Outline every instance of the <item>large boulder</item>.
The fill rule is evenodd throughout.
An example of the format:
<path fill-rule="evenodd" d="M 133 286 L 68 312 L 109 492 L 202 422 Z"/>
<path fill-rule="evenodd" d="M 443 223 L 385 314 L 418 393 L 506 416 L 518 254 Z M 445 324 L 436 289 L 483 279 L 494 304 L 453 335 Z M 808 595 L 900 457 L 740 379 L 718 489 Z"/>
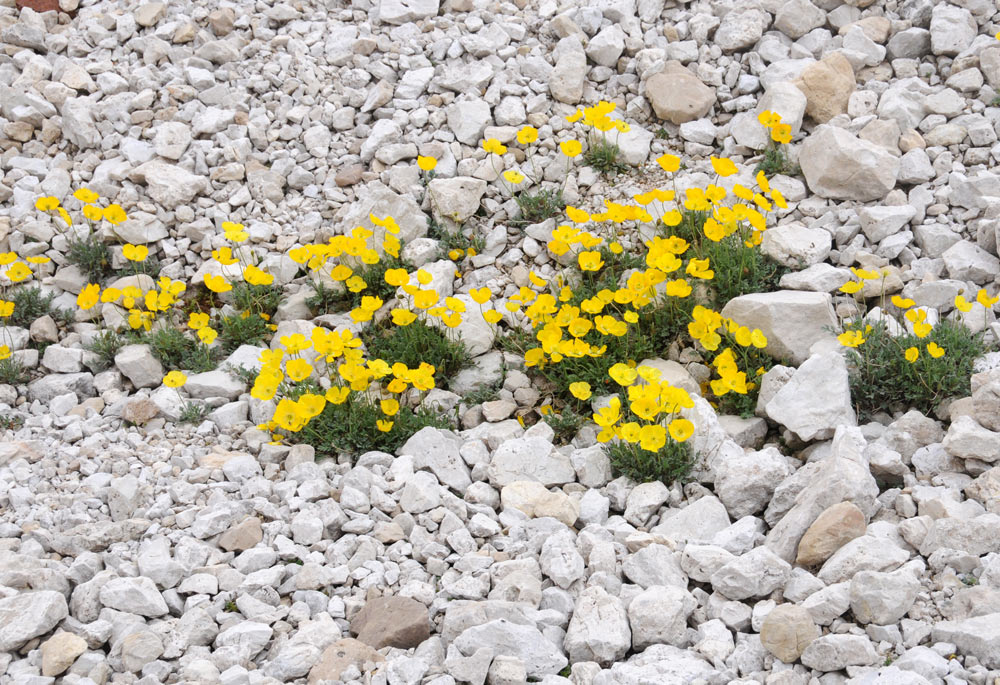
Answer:
<path fill-rule="evenodd" d="M 819 123 L 825 123 L 835 116 L 846 112 L 849 99 L 855 88 L 855 78 L 853 68 L 845 56 L 838 52 L 833 52 L 819 61 L 807 66 L 794 83 L 806 96 L 806 114 Z"/>
<path fill-rule="evenodd" d="M 831 296 L 827 293 L 784 290 L 767 293 L 756 293 L 733 298 L 721 311 L 722 316 L 733 319 L 742 326 L 761 329 L 768 341 L 765 351 L 774 358 L 780 360 L 785 359 L 797 365 L 809 358 L 810 349 L 817 341 L 834 338 L 830 329 L 837 326 L 837 318 L 833 308 Z"/>
<path fill-rule="evenodd" d="M 645 83 L 646 95 L 652 105 L 657 117 L 678 125 L 704 117 L 716 102 L 716 94 L 714 90 L 703 83 L 698 77 L 679 62 L 672 60 L 667 63 L 663 71 L 650 77 Z"/>
<path fill-rule="evenodd" d="M 880 146 L 861 139 L 841 128 L 825 125 L 817 128 L 802 144 L 798 160 L 810 190 L 825 198 L 869 201 L 882 199 L 895 185 L 900 163 L 898 158 Z"/>
<path fill-rule="evenodd" d="M 831 438 L 838 427 L 856 425 L 856 416 L 852 406 L 847 366 L 843 356 L 837 350 L 811 356 L 795 372 L 790 379 L 764 407 L 769 418 L 792 431 L 802 440 L 806 441 L 827 439 Z"/>

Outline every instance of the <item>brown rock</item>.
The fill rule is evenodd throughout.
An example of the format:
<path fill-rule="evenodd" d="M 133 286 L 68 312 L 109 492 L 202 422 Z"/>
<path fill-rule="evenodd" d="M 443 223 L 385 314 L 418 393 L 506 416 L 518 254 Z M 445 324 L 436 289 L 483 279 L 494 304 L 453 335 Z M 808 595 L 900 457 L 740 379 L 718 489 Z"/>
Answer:
<path fill-rule="evenodd" d="M 340 170 L 335 177 L 335 181 L 338 187 L 345 187 L 357 184 L 362 179 L 363 167 L 359 164 L 355 164 Z"/>
<path fill-rule="evenodd" d="M 262 540 L 263 534 L 260 520 L 256 517 L 250 516 L 239 523 L 232 526 L 220 536 L 218 543 L 221 548 L 228 551 L 242 552 L 255 546 Z"/>
<path fill-rule="evenodd" d="M 308 681 L 310 685 L 324 681 L 341 679 L 341 675 L 349 666 L 354 665 L 364 674 L 364 662 L 382 662 L 386 659 L 371 647 L 364 643 L 353 638 L 345 638 L 335 642 L 326 648 L 322 654 L 319 661 L 313 666 L 308 675 Z"/>
<path fill-rule="evenodd" d="M 351 621 L 350 630 L 357 635 L 358 640 L 377 649 L 389 646 L 405 649 L 416 647 L 430 636 L 429 615 L 426 607 L 421 603 L 410 598 L 394 596 L 370 599 Z"/>
<path fill-rule="evenodd" d="M 19 10 L 27 7 L 39 13 L 49 11 L 60 11 L 59 0 L 16 0 L 16 6 Z"/>
<path fill-rule="evenodd" d="M 760 630 L 761 644 L 778 659 L 787 664 L 795 662 L 812 641 L 819 637 L 820 631 L 806 609 L 795 604 L 784 604 L 776 607 L 766 616 Z"/>
<path fill-rule="evenodd" d="M 678 61 L 673 60 L 668 63 L 663 71 L 652 76 L 646 81 L 646 94 L 657 116 L 678 125 L 701 118 L 706 115 L 716 102 L 716 92 L 706 85 Z"/>
<path fill-rule="evenodd" d="M 156 417 L 159 413 L 159 409 L 153 401 L 147 398 L 140 397 L 129 400 L 126 404 L 122 412 L 122 418 L 129 423 L 136 425 L 142 425 Z"/>
<path fill-rule="evenodd" d="M 821 513 L 805 532 L 798 545 L 796 564 L 803 566 L 811 566 L 821 564 L 846 543 L 865 534 L 866 527 L 865 515 L 853 502 L 842 502 L 827 508 Z"/>
<path fill-rule="evenodd" d="M 83 638 L 68 632 L 59 632 L 41 644 L 42 664 L 42 675 L 48 677 L 58 676 L 68 669 L 80 655 L 87 650 L 87 642 Z"/>
<path fill-rule="evenodd" d="M 825 123 L 835 116 L 846 112 L 850 96 L 854 92 L 856 83 L 853 69 L 849 61 L 840 52 L 833 52 L 821 60 L 806 67 L 799 78 L 793 83 L 807 96 L 806 113 L 818 123 Z"/>
<path fill-rule="evenodd" d="M 220 37 L 227 35 L 233 31 L 235 19 L 235 11 L 231 8 L 221 8 L 213 11 L 208 15 L 208 21 L 210 26 L 215 34 Z"/>

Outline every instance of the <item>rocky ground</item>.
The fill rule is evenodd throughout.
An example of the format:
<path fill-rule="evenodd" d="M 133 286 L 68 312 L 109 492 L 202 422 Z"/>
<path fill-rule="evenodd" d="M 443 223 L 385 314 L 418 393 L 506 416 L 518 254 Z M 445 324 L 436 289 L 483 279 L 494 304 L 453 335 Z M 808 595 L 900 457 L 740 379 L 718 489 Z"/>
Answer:
<path fill-rule="evenodd" d="M 0 445 L 0 681 L 21 685 L 117 683 L 548 683 L 982 684 L 1000 682 L 1000 465 L 1000 358 L 981 359 L 967 393 L 929 417 L 913 411 L 856 426 L 843 358 L 828 328 L 856 310 L 838 291 L 854 265 L 888 269 L 887 291 L 915 299 L 933 318 L 954 316 L 954 295 L 998 288 L 1000 193 L 997 90 L 1000 86 L 1000 14 L 988 0 L 692 2 L 606 0 L 590 3 L 395 0 L 233 4 L 58 2 L 61 11 L 38 12 L 0 0 L 0 235 L 8 250 L 51 257 L 38 279 L 70 309 L 87 279 L 65 259 L 66 237 L 33 206 L 40 194 L 66 199 L 82 184 L 124 206 L 131 218 L 106 238 L 149 246 L 172 278 L 199 281 L 226 220 L 241 221 L 288 295 L 277 317 L 282 326 L 304 325 L 305 285 L 285 251 L 355 225 L 372 209 L 398 217 L 414 264 L 436 259 L 415 157 L 436 157 L 439 199 L 486 242 L 455 287 L 489 287 L 499 298 L 514 295 L 532 270 L 555 273 L 546 226 L 509 228 L 518 210 L 479 143 L 486 136 L 509 142 L 524 123 L 539 128 L 543 178 L 558 183 L 567 172 L 556 143 L 578 135 L 564 119 L 579 105 L 613 100 L 632 129 L 618 140 L 633 171 L 610 182 L 580 164 L 570 170 L 564 197 L 588 210 L 654 186 L 653 159 L 669 150 L 685 158 L 679 187 L 707 183 L 711 153 L 734 158 L 747 185 L 765 136 L 756 114 L 772 109 L 794 128 L 792 150 L 803 174 L 772 179 L 790 203 L 763 239 L 765 252 L 800 269 L 782 280 L 782 292 L 734 300 L 727 314 L 761 327 L 795 365 L 768 374 L 755 420 L 718 417 L 701 397 L 692 411 L 699 468 L 686 486 L 615 479 L 591 429 L 562 447 L 544 422 L 526 429 L 512 416 L 531 410 L 539 397 L 515 356 L 505 358 L 475 331 L 463 334 L 482 356 L 438 401 L 455 404 L 476 387 L 502 382 L 497 400 L 465 409 L 461 433 L 424 429 L 393 455 L 372 451 L 353 460 L 316 459 L 311 447 L 272 445 L 256 425 L 267 409 L 223 371 L 192 376 L 182 392 L 214 409 L 197 427 L 177 424 L 182 395 L 159 385 L 163 372 L 129 358 L 98 374 L 83 347 L 97 328 L 81 319 L 68 336 L 54 340 L 52 320 L 3 333 L 37 380 L 0 389 L 3 417 L 25 419 Z M 963 319 L 995 342 L 1000 331 L 992 310 L 977 304 Z M 698 365 L 673 361 L 697 388 Z M 50 342 L 41 360 L 30 342 Z M 524 162 L 512 145 L 506 166 Z"/>

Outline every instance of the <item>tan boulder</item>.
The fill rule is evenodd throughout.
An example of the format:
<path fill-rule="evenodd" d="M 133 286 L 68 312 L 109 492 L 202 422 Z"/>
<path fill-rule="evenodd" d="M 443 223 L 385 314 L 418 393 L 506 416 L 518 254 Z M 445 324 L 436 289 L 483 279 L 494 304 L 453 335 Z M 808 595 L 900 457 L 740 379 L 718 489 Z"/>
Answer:
<path fill-rule="evenodd" d="M 765 618 L 760 630 L 760 642 L 772 654 L 784 663 L 792 663 L 798 659 L 809 644 L 821 635 L 819 629 L 806 609 L 794 604 L 783 604 L 774 608 Z"/>
<path fill-rule="evenodd" d="M 846 112 L 850 96 L 854 92 L 856 83 L 853 68 L 845 56 L 838 52 L 833 52 L 817 62 L 806 67 L 799 78 L 794 83 L 807 97 L 806 114 L 819 123 L 825 123 L 835 116 Z"/>
<path fill-rule="evenodd" d="M 664 70 L 650 77 L 646 82 L 646 94 L 658 118 L 667 120 L 677 125 L 705 117 L 716 102 L 716 92 L 705 84 L 693 73 L 679 62 L 673 60 L 668 62 Z"/>
<path fill-rule="evenodd" d="M 823 511 L 806 531 L 799 543 L 796 560 L 796 564 L 803 566 L 814 566 L 822 563 L 847 542 L 864 535 L 866 529 L 865 514 L 852 502 L 841 502 L 830 507 Z"/>

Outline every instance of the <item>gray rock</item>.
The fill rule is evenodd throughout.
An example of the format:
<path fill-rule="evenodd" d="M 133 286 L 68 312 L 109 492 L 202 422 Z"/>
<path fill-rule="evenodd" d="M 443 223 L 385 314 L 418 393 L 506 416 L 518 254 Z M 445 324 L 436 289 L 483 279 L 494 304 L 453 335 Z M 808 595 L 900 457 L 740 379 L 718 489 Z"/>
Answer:
<path fill-rule="evenodd" d="M 852 577 L 850 586 L 851 608 L 854 618 L 863 624 L 873 623 L 880 625 L 894 624 L 907 613 L 912 606 L 921 587 L 920 583 L 915 574 L 916 570 L 907 566 L 893 572 L 861 571 Z"/>
<path fill-rule="evenodd" d="M 864 636 L 841 634 L 828 634 L 811 642 L 801 655 L 802 664 L 813 669 L 826 672 L 842 670 L 848 666 L 864 666 L 872 664 L 878 659 L 878 655 L 868 637 Z"/>
<path fill-rule="evenodd" d="M 149 617 L 155 617 L 165 615 L 169 610 L 166 603 L 151 579 L 144 577 L 135 578 L 118 578 L 111 580 L 100 589 L 100 600 L 103 605 L 110 608 Z"/>
<path fill-rule="evenodd" d="M 68 606 L 63 593 L 50 590 L 27 592 L 0 599 L 0 652 L 10 652 L 16 650 L 33 638 L 46 634 L 68 615 Z"/>
<path fill-rule="evenodd" d="M 501 618 L 467 628 L 455 638 L 454 643 L 464 655 L 470 656 L 483 648 L 491 648 L 496 655 L 514 656 L 522 660 L 528 676 L 540 676 L 557 672 L 567 665 L 568 661 L 558 646 L 554 644 L 533 626 L 514 623 L 506 619 Z"/>
<path fill-rule="evenodd" d="M 899 165 L 899 159 L 879 146 L 856 137 L 846 130 L 824 124 L 814 130 L 802 144 L 799 158 L 803 174 L 810 189 L 821 197 L 862 201 L 880 200 L 895 186 Z"/>
<path fill-rule="evenodd" d="M 583 590 L 579 595 L 565 637 L 564 646 L 572 662 L 591 661 L 606 665 L 622 660 L 632 643 L 633 638 L 625 608 L 619 598 L 611 595 L 600 586 L 592 586 Z"/>
<path fill-rule="evenodd" d="M 688 618 L 697 606 L 694 596 L 684 588 L 668 586 L 651 586 L 634 597 L 628 607 L 628 617 L 631 628 L 631 641 L 633 650 L 640 651 L 654 644 L 667 644 L 679 647 L 686 647 L 689 643 L 687 628 Z"/>
<path fill-rule="evenodd" d="M 560 485 L 574 481 L 576 476 L 575 471 L 569 458 L 555 449 L 547 439 L 539 437 L 526 437 L 507 440 L 493 453 L 488 470 L 489 480 L 495 486 L 503 487 L 516 481 L 533 480 L 545 486 Z"/>
<path fill-rule="evenodd" d="M 934 54 L 952 56 L 957 55 L 969 46 L 978 33 L 978 26 L 975 19 L 967 9 L 947 4 L 935 5 L 932 12 L 930 24 L 930 33 L 931 49 Z"/>
<path fill-rule="evenodd" d="M 713 574 L 710 581 L 714 589 L 731 599 L 742 600 L 750 597 L 766 595 L 783 586 L 791 571 L 791 566 L 766 547 L 757 547 L 722 567 Z"/>
<path fill-rule="evenodd" d="M 993 613 L 957 621 L 942 621 L 933 625 L 931 634 L 933 641 L 954 643 L 960 652 L 977 657 L 983 666 L 993 669 L 1000 668 L 1000 613 Z"/>
<path fill-rule="evenodd" d="M 856 425 L 856 417 L 852 406 L 848 374 L 845 360 L 839 352 L 829 352 L 811 356 L 795 372 L 790 379 L 764 407 L 769 418 L 791 430 L 802 440 L 830 439 L 838 427 Z"/>
<path fill-rule="evenodd" d="M 734 319 L 740 324 L 752 328 L 760 328 L 767 338 L 768 344 L 764 351 L 776 359 L 790 359 L 793 364 L 801 364 L 809 358 L 809 350 L 817 341 L 835 338 L 829 328 L 836 328 L 837 320 L 830 295 L 826 293 L 791 291 L 778 291 L 745 295 L 733 299 L 722 309 L 721 316 Z"/>

